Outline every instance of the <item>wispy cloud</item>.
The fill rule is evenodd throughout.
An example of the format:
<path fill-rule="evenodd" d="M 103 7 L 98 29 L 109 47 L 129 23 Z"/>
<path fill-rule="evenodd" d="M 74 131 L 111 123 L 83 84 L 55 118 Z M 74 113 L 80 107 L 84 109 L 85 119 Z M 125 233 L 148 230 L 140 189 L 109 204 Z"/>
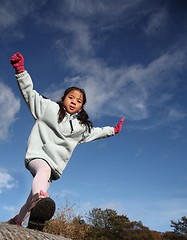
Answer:
<path fill-rule="evenodd" d="M 123 24 L 129 24 L 125 20 L 125 13 L 129 16 L 140 4 L 147 1 L 131 1 L 117 3 L 113 4 L 111 0 L 106 6 L 103 1 L 99 2 L 86 1 L 86 4 L 77 6 L 77 1 L 68 2 L 64 1 L 65 5 L 60 5 L 56 14 L 50 15 L 50 20 L 46 15 L 42 22 L 63 33 L 63 37 L 56 40 L 55 46 L 59 54 L 59 61 L 68 67 L 72 69 L 75 77 L 66 79 L 65 83 L 77 85 L 81 86 L 86 90 L 88 98 L 87 110 L 93 118 L 104 115 L 119 116 L 125 116 L 129 119 L 134 120 L 140 120 L 150 118 L 153 111 L 163 112 L 164 108 L 165 116 L 155 125 L 161 125 L 166 121 L 170 121 L 171 111 L 175 106 L 167 105 L 174 98 L 176 93 L 177 85 L 180 81 L 178 74 L 184 66 L 186 61 L 186 46 L 182 51 L 172 46 L 167 52 L 162 52 L 145 65 L 141 63 L 134 65 L 126 65 L 118 67 L 111 66 L 97 54 L 99 50 L 101 42 L 104 44 L 105 40 L 102 36 L 99 42 L 97 36 L 107 29 L 112 35 L 115 30 L 106 26 L 111 24 L 112 18 L 116 24 L 120 22 L 120 17 L 123 16 Z M 144 30 L 148 33 L 152 33 L 159 30 L 167 24 L 168 14 L 166 8 L 154 10 L 149 7 L 147 11 L 140 8 L 136 13 L 129 17 L 133 22 L 135 17 L 145 16 L 150 15 L 149 24 L 145 26 Z M 113 8 L 118 9 L 116 16 L 113 10 Z M 100 22 L 100 26 L 96 23 L 98 18 Z M 97 20 L 93 24 L 93 16 Z M 153 103 L 152 99 L 157 99 Z M 182 115 L 183 109 L 180 110 Z M 102 14 L 105 16 L 103 19 Z"/>
<path fill-rule="evenodd" d="M 0 140 L 2 140 L 6 139 L 9 133 L 9 131 L 10 127 L 15 120 L 17 114 L 20 108 L 20 100 L 16 97 L 12 91 L 8 86 L 1 82 L 0 83 L 0 113 L 1 111 L 0 118 Z"/>
<path fill-rule="evenodd" d="M 88 98 L 87 110 L 92 117 L 96 118 L 104 115 L 119 116 L 126 116 L 127 119 L 136 120 L 149 119 L 152 115 L 152 111 L 157 113 L 164 110 L 165 115 L 156 122 L 157 126 L 162 124 L 171 120 L 171 116 L 174 106 L 168 104 L 175 97 L 177 85 L 180 81 L 178 74 L 184 66 L 186 59 L 186 47 L 184 46 L 183 51 L 171 46 L 167 52 L 161 52 L 153 59 L 145 65 L 140 62 L 138 64 L 128 65 L 128 59 L 126 65 L 116 66 L 115 67 L 108 64 L 106 58 L 104 61 L 98 54 L 101 46 L 105 44 L 105 38 L 115 33 L 118 28 L 136 25 L 139 20 L 144 17 L 149 21 L 143 25 L 143 30 L 148 35 L 159 31 L 167 25 L 169 14 L 166 7 L 161 8 L 153 7 L 150 4 L 145 10 L 144 6 L 147 2 L 146 0 L 126 1 L 108 1 L 107 4 L 103 1 L 94 1 L 86 0 L 83 5 L 81 1 L 57 1 L 52 11 L 49 7 L 45 8 L 46 1 L 42 1 L 37 7 L 31 0 L 25 2 L 20 0 L 23 4 L 23 10 L 20 17 L 16 9 L 17 4 L 13 6 L 16 15 L 10 24 L 16 24 L 20 22 L 20 18 L 26 17 L 29 11 L 33 12 L 33 16 L 30 16 L 38 26 L 47 26 L 46 31 L 57 31 L 63 34 L 55 40 L 54 45 L 58 51 L 59 55 L 59 63 L 71 69 L 74 74 L 74 78 L 66 78 L 65 83 L 78 85 L 82 87 L 86 90 Z M 53 85 L 53 98 L 62 92 L 58 85 L 58 90 L 54 91 L 55 87 Z M 7 5 L 3 5 L 4 12 L 7 12 Z M 184 118 L 183 108 L 180 112 Z M 103 31 L 110 34 L 102 35 Z M 44 7 L 44 11 L 37 12 Z M 154 122 L 151 126 L 156 126 Z M 174 119 L 177 120 L 176 114 Z M 155 99 L 153 103 L 152 99 Z"/>
<path fill-rule="evenodd" d="M 168 115 L 168 120 L 170 121 L 181 120 L 185 118 L 186 114 L 184 111 L 177 107 L 173 107 L 169 110 Z"/>
<path fill-rule="evenodd" d="M 172 229 L 170 228 L 171 220 L 177 221 L 178 220 L 183 216 L 185 216 L 187 210 L 186 205 L 186 199 L 182 198 L 183 199 L 177 199 L 173 198 L 169 199 L 162 199 L 154 201 L 145 201 L 143 202 L 139 201 L 138 207 L 136 202 L 134 200 L 121 202 L 120 200 L 115 200 L 108 202 L 104 203 L 100 208 L 104 209 L 108 208 L 116 210 L 119 214 L 127 215 L 128 218 L 132 221 L 142 221 L 144 225 L 149 227 L 151 230 L 160 229 L 160 231 L 171 231 Z M 165 228 L 167 227 L 168 229 Z"/>
<path fill-rule="evenodd" d="M 0 16 L 0 32 L 3 32 L 2 39 L 7 40 L 5 41 L 19 40 L 24 38 L 24 33 L 22 30 L 23 22 L 24 18 L 31 16 L 34 18 L 37 13 L 37 10 L 47 1 L 45 0 L 41 0 L 41 1 L 36 3 L 36 4 L 31 0 L 20 0 L 12 2 L 11 0 L 6 0 L 8 1 L 1 1 Z"/>
<path fill-rule="evenodd" d="M 169 230 L 171 222 L 171 220 L 177 221 L 178 220 L 183 216 L 185 216 L 187 210 L 185 202 L 186 202 L 186 199 L 178 199 L 172 198 L 174 199 L 162 200 L 158 201 L 147 204 L 147 210 L 145 205 L 144 207 L 143 205 L 144 211 L 144 212 L 142 216 L 143 222 L 148 225 L 148 224 L 156 229 L 162 229 L 162 226 L 167 225 L 168 225 L 168 230 Z"/>
<path fill-rule="evenodd" d="M 164 30 L 168 23 L 168 18 L 169 16 L 167 11 L 166 8 L 163 8 L 153 13 L 152 12 L 149 18 L 148 17 L 148 22 L 144 28 L 144 32 L 148 35 L 154 35 L 159 33 Z"/>
<path fill-rule="evenodd" d="M 186 51 L 182 51 L 175 49 L 169 53 L 167 52 L 155 59 L 146 66 L 141 64 L 137 65 L 133 65 L 116 68 L 109 66 L 100 59 L 90 57 L 85 59 L 79 55 L 73 54 L 67 60 L 77 74 L 76 78 L 66 79 L 64 83 L 75 85 L 79 85 L 85 89 L 87 93 L 88 99 L 87 109 L 93 117 L 98 117 L 104 114 L 115 116 L 123 115 L 132 120 L 138 120 L 150 118 L 152 111 L 162 111 L 162 117 L 160 116 L 159 121 L 157 118 L 157 126 L 167 121 L 167 122 L 186 118 L 185 117 L 184 109 L 177 110 L 175 106 L 172 105 L 171 100 L 175 97 L 177 86 L 180 81 L 181 80 L 177 77 L 185 63 L 186 59 Z M 157 99 L 153 101 L 152 99 Z"/>
<path fill-rule="evenodd" d="M 3 191 L 8 190 L 14 188 L 17 184 L 17 183 L 13 177 L 5 170 L 4 169 L 0 169 L 0 195 Z"/>

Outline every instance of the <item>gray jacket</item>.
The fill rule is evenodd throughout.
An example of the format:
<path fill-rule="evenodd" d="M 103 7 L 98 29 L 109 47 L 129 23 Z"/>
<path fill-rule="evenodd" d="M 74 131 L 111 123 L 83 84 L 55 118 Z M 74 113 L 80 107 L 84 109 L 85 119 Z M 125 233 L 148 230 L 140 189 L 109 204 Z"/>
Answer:
<path fill-rule="evenodd" d="M 91 129 L 91 133 L 87 132 L 85 125 L 80 124 L 75 113 L 73 116 L 67 113 L 65 117 L 61 123 L 58 123 L 58 117 L 59 105 L 55 102 L 48 99 L 43 98 L 38 92 L 33 89 L 33 83 L 31 78 L 27 71 L 25 71 L 17 75 L 16 76 L 21 92 L 33 116 L 36 120 L 29 137 L 27 146 L 25 164 L 27 168 L 29 163 L 32 159 L 39 158 L 44 159 L 50 166 L 52 170 L 52 176 L 54 180 L 58 179 L 61 175 L 67 164 L 77 144 L 88 142 L 98 139 L 108 137 L 114 135 L 114 128 L 109 126 L 100 128 L 98 127 Z M 72 132 L 70 124 L 71 119 L 73 127 L 73 132 Z"/>

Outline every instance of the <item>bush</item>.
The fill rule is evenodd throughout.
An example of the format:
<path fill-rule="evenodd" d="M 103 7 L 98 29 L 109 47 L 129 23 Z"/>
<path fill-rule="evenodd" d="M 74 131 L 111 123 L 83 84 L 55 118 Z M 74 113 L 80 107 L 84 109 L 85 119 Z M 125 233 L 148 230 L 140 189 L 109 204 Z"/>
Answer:
<path fill-rule="evenodd" d="M 44 229 L 44 231 L 55 235 L 59 235 L 70 238 L 73 240 L 84 240 L 90 228 L 90 226 L 83 221 L 80 217 L 77 217 L 72 220 L 73 221 L 68 221 L 60 219 L 55 219 L 47 223 Z"/>

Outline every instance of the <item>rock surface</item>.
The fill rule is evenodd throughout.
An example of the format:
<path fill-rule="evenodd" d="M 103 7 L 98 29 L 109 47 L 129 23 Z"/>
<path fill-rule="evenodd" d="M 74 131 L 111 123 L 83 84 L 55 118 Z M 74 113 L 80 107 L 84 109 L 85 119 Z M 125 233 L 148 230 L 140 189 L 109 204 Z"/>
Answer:
<path fill-rule="evenodd" d="M 32 230 L 24 227 L 20 227 L 6 223 L 0 222 L 0 240 L 71 240 L 61 236 L 57 236 L 43 232 L 38 231 L 36 230 Z"/>

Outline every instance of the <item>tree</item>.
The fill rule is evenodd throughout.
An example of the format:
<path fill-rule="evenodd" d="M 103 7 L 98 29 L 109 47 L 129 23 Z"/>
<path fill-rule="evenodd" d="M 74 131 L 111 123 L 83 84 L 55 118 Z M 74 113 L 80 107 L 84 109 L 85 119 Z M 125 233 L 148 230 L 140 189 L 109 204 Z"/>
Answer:
<path fill-rule="evenodd" d="M 92 227 L 87 237 L 85 238 L 88 240 L 117 240 L 115 239 L 124 240 L 159 240 L 158 236 L 157 234 L 157 238 L 155 238 L 155 233 L 153 233 L 139 221 L 140 222 L 133 221 L 132 223 L 127 216 L 117 214 L 116 211 L 109 209 L 101 210 L 100 208 L 96 208 L 89 212 L 88 218 L 88 222 Z"/>
<path fill-rule="evenodd" d="M 104 228 L 109 230 L 110 229 L 115 226 L 114 222 L 118 220 L 119 221 L 124 221 L 122 222 L 126 224 L 124 225 L 129 225 L 130 223 L 129 218 L 123 215 L 122 216 L 118 216 L 116 211 L 111 209 L 100 210 L 102 209 L 100 208 L 94 208 L 89 212 L 88 219 L 88 223 L 94 227 Z"/>
<path fill-rule="evenodd" d="M 162 240 L 185 240 L 186 238 L 185 237 L 178 234 L 174 232 L 166 232 L 162 234 Z"/>
<path fill-rule="evenodd" d="M 185 236 L 187 239 L 187 217 L 185 216 L 183 216 L 180 221 L 179 219 L 178 222 L 172 221 L 171 222 L 171 227 L 175 228 L 174 229 L 174 232 L 179 235 Z"/>
<path fill-rule="evenodd" d="M 119 239 L 119 236 L 124 232 L 124 228 L 128 228 L 130 227 L 130 223 L 129 219 L 125 216 L 124 215 L 120 216 L 118 216 L 116 211 L 114 210 L 108 209 L 102 210 L 99 208 L 95 208 L 89 212 L 88 219 L 88 223 L 92 226 L 92 230 L 89 235 L 90 235 L 90 239 L 116 239 L 114 238 Z"/>

